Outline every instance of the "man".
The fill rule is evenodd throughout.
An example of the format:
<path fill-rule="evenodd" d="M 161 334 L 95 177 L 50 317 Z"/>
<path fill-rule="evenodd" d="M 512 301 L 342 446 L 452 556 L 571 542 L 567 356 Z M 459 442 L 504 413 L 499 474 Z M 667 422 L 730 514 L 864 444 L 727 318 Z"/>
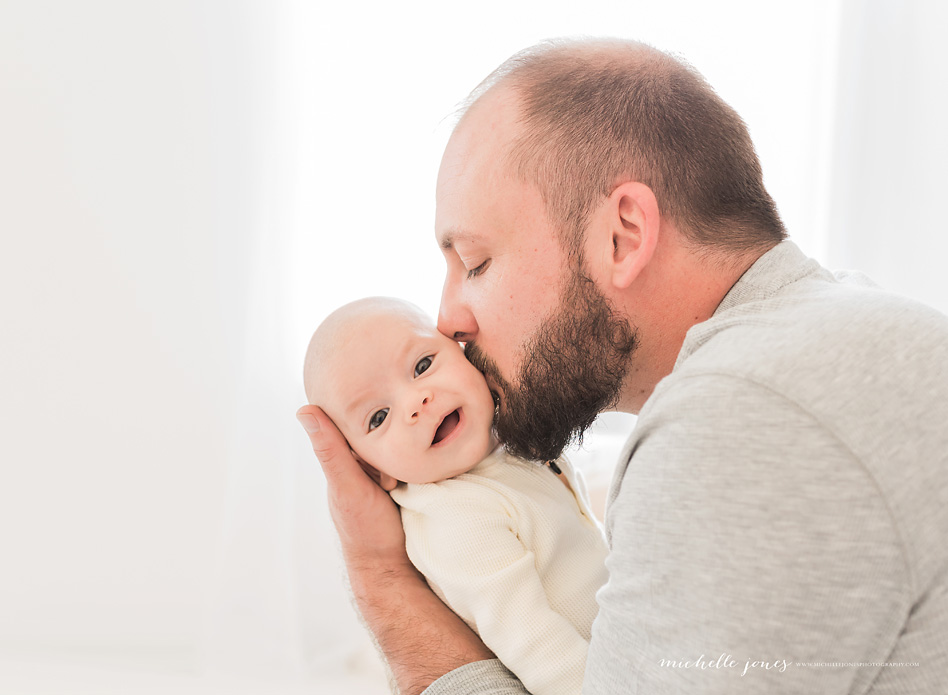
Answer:
<path fill-rule="evenodd" d="M 548 43 L 514 56 L 477 89 L 445 151 L 438 182 L 436 233 L 448 263 L 438 329 L 463 343 L 499 398 L 498 433 L 514 452 L 543 460 L 554 456 L 604 409 L 640 414 L 610 491 L 606 520 L 609 581 L 600 592 L 583 688 L 586 693 L 828 693 L 937 692 L 948 677 L 948 553 L 948 397 L 948 319 L 933 310 L 884 292 L 855 277 L 835 276 L 804 257 L 786 237 L 743 122 L 692 69 L 653 49 L 627 41 Z M 467 627 L 437 600 L 407 560 L 396 507 L 352 459 L 345 442 L 318 407 L 298 412 L 327 476 L 331 506 L 357 602 L 404 693 L 525 693 Z"/>

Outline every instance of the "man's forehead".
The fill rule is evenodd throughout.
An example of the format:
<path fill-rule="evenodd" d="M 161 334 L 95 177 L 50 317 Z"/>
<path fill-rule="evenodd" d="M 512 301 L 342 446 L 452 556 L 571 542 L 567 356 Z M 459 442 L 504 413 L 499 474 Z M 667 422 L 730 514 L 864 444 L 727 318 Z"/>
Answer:
<path fill-rule="evenodd" d="M 504 157 L 517 130 L 518 108 L 511 90 L 498 88 L 490 91 L 473 104 L 461 119 L 448 141 L 442 158 L 437 184 L 439 197 L 455 192 L 458 186 L 466 185 L 472 178 L 481 178 L 502 168 Z"/>
<path fill-rule="evenodd" d="M 443 165 L 436 197 L 435 226 L 435 237 L 442 250 L 450 250 L 458 242 L 484 242 L 493 223 L 496 209 L 502 198 L 508 195 L 515 182 L 510 180 L 510 172 L 500 157 L 486 157 L 476 154 L 456 176 L 446 175 Z"/>

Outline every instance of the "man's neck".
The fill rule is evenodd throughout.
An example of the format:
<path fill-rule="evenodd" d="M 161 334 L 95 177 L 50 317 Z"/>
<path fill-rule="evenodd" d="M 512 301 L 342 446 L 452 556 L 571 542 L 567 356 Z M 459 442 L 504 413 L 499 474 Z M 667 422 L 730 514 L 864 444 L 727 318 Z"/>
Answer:
<path fill-rule="evenodd" d="M 672 372 L 688 331 L 694 326 L 711 318 L 723 299 L 742 276 L 766 251 L 745 254 L 737 260 L 729 258 L 727 264 L 716 258 L 702 257 L 691 254 L 678 259 L 653 280 L 653 286 L 660 287 L 659 292 L 647 287 L 642 292 L 652 300 L 640 302 L 644 309 L 637 313 L 636 327 L 639 335 L 639 345 L 631 357 L 632 363 L 626 378 L 616 410 L 637 415 L 660 381 Z"/>

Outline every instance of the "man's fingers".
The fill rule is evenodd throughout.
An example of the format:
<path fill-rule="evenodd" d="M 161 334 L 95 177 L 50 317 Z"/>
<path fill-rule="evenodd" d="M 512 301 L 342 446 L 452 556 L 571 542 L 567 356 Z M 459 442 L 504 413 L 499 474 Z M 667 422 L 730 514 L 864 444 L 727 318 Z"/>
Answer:
<path fill-rule="evenodd" d="M 374 479 L 363 467 L 369 465 L 360 462 L 341 433 L 327 415 L 319 407 L 308 405 L 299 409 L 297 417 L 310 439 L 313 449 L 320 461 L 327 483 L 329 510 L 342 543 L 343 553 L 350 568 L 371 564 L 411 567 L 405 548 L 405 539 L 398 507 L 383 488 L 384 483 L 376 470 Z"/>
<path fill-rule="evenodd" d="M 346 440 L 328 416 L 318 406 L 303 406 L 297 413 L 297 418 L 309 436 L 313 450 L 320 462 L 327 478 L 333 485 L 364 485 L 367 481 L 351 452 Z"/>
<path fill-rule="evenodd" d="M 344 441 L 341 434 L 332 422 L 318 406 L 304 406 L 297 411 L 297 418 L 309 437 L 314 451 L 320 460 L 331 460 L 335 453 L 339 440 Z"/>

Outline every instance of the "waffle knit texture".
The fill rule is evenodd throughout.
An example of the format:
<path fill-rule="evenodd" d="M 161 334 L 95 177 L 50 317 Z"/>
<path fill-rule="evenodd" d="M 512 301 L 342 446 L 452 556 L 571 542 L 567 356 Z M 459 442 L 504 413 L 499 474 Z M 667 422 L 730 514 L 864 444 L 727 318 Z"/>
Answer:
<path fill-rule="evenodd" d="M 391 494 L 400 507 L 409 557 L 438 596 L 473 629 L 504 664 L 536 695 L 566 695 L 580 691 L 592 626 L 598 609 L 594 594 L 606 582 L 605 558 L 608 551 L 602 529 L 589 507 L 583 480 L 564 458 L 557 462 L 570 485 L 569 489 L 547 466 L 518 459 L 498 449 L 468 473 L 437 483 L 398 486 Z"/>
<path fill-rule="evenodd" d="M 943 693 L 948 679 L 948 328 L 948 317 L 915 302 L 881 290 L 856 275 L 831 273 L 803 255 L 793 243 L 785 241 L 760 258 L 731 289 L 711 319 L 690 329 L 672 374 L 660 382 L 643 409 L 612 481 L 606 517 L 609 581 L 600 592 L 583 690 L 587 694 L 636 693 L 812 693 L 835 694 Z M 490 662 L 477 662 L 438 679 L 425 693 L 524 693 L 522 686 Z"/>

